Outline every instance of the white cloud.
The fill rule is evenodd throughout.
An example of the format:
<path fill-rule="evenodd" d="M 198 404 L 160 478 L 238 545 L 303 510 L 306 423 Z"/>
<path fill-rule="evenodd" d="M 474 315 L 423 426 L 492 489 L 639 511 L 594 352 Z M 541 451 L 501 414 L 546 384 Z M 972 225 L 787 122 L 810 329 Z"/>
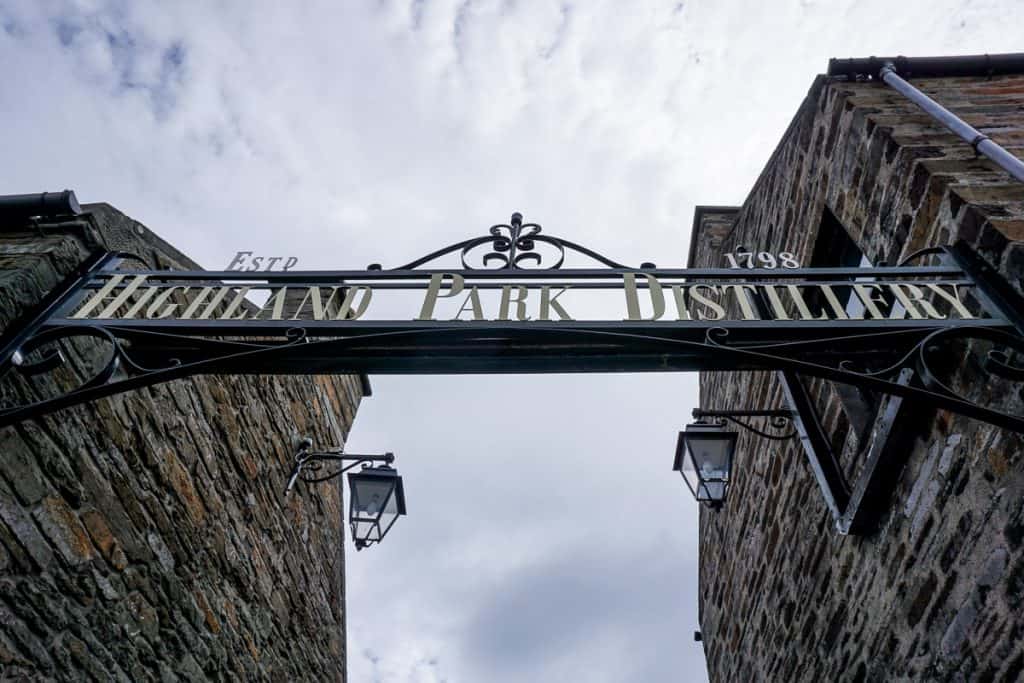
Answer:
<path fill-rule="evenodd" d="M 27 193 L 72 186 L 83 201 L 110 201 L 210 267 L 225 266 L 237 249 L 296 254 L 305 268 L 359 267 L 371 262 L 398 263 L 479 232 L 518 209 L 549 232 L 583 243 L 624 262 L 683 263 L 693 204 L 740 203 L 812 82 L 831 56 L 995 52 L 1016 50 L 1015 2 L 825 2 L 435 2 L 37 3 L 26 0 L 0 5 L 2 191 Z M 486 667 L 502 650 L 498 637 L 541 638 L 525 622 L 540 595 L 609 594 L 606 606 L 559 604 L 558 616 L 567 632 L 607 624 L 594 638 L 573 636 L 521 663 L 531 680 L 601 680 L 579 672 L 604 671 L 620 680 L 676 681 L 702 669 L 700 648 L 686 641 L 696 624 L 695 511 L 668 470 L 674 436 L 695 401 L 694 377 L 376 378 L 376 396 L 363 405 L 352 445 L 397 451 L 411 510 L 381 547 L 349 557 L 349 631 L 352 656 L 351 680 L 416 681 L 501 680 Z M 650 585 L 632 581 L 624 568 L 651 556 L 652 543 L 659 548 Z M 651 610 L 625 609 L 626 590 L 636 590 Z M 640 523 L 623 514 L 645 505 Z"/>

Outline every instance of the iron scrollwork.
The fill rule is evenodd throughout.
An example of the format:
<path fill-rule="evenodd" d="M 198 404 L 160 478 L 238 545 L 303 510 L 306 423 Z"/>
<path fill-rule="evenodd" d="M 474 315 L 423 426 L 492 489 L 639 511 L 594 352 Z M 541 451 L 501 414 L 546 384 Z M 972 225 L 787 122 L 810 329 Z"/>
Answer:
<path fill-rule="evenodd" d="M 765 369 L 785 370 L 909 398 L 1024 433 L 1024 418 L 987 407 L 963 395 L 944 375 L 942 358 L 950 358 L 941 349 L 951 342 L 983 342 L 993 346 L 977 364 L 983 371 L 1004 380 L 1024 381 L 1024 368 L 1015 362 L 1015 354 L 1024 354 L 1024 341 L 1012 334 L 980 326 L 941 330 L 922 335 L 920 331 L 883 332 L 772 344 L 758 343 L 729 343 L 727 330 L 712 328 L 701 342 L 622 332 L 578 330 L 579 338 L 598 337 L 624 349 L 634 342 L 656 345 L 667 352 L 679 347 L 727 362 Z M 309 340 L 303 328 L 290 329 L 283 341 L 248 342 L 180 336 L 168 333 L 94 326 L 45 330 L 20 347 L 0 373 L 2 379 L 13 373 L 32 377 L 57 370 L 68 362 L 65 351 L 45 348 L 82 337 L 98 341 L 108 347 L 98 368 L 87 373 L 77 386 L 54 397 L 0 409 L 0 424 L 7 424 L 113 394 L 194 375 L 244 371 L 256 365 L 273 367 L 275 358 L 295 352 L 321 348 L 320 353 L 339 351 L 384 337 L 394 341 L 403 337 L 461 335 L 467 330 L 462 326 L 353 335 L 344 338 Z M 881 369 L 867 370 L 846 359 L 830 365 L 801 359 L 802 352 L 823 346 L 840 347 L 862 338 L 883 341 L 887 336 L 890 345 L 907 349 L 896 362 Z M 136 349 L 156 344 L 165 347 L 187 344 L 190 354 L 186 360 L 166 355 L 159 365 L 136 356 Z M 903 368 L 913 368 L 921 383 L 908 385 L 895 381 Z M 538 335 L 564 335 L 564 327 L 539 325 L 532 329 Z"/>
<path fill-rule="evenodd" d="M 458 251 L 463 270 L 560 270 L 565 262 L 567 250 L 587 257 L 609 268 L 629 268 L 627 266 L 612 260 L 586 247 L 562 238 L 542 234 L 542 226 L 537 223 L 524 223 L 522 214 L 517 212 L 512 214 L 510 222 L 492 225 L 486 235 L 455 243 L 392 270 L 413 270 Z M 369 270 L 382 270 L 382 265 L 374 263 L 369 266 Z M 656 268 L 654 263 L 644 262 L 640 268 Z M 551 248 L 543 253 L 538 247 L 541 243 Z M 479 254 L 480 265 L 476 265 L 475 254 Z"/>
<path fill-rule="evenodd" d="M 729 331 L 723 328 L 713 328 L 707 331 L 705 343 L 723 351 L 755 362 L 762 367 L 791 371 L 887 394 L 916 399 L 937 408 L 946 409 L 1024 434 L 1024 417 L 983 405 L 956 388 L 946 376 L 951 374 L 951 368 L 962 368 L 964 363 L 951 363 L 952 357 L 949 346 L 954 343 L 962 344 L 966 352 L 976 351 L 979 343 L 992 344 L 975 368 L 989 377 L 1024 383 L 1024 367 L 1014 362 L 1017 354 L 1024 355 L 1024 339 L 1014 334 L 983 326 L 963 326 L 929 332 L 911 331 L 877 332 L 869 337 L 882 344 L 887 336 L 894 348 L 908 348 L 894 363 L 873 370 L 862 367 L 850 359 L 843 359 L 833 365 L 800 360 L 800 351 L 831 344 L 837 346 L 868 338 L 868 335 L 849 335 L 803 342 L 799 341 L 774 344 L 729 344 Z M 913 369 L 920 382 L 910 384 L 899 382 L 897 378 L 904 369 Z"/>
<path fill-rule="evenodd" d="M 694 409 L 692 414 L 695 419 L 725 427 L 729 422 L 760 437 L 771 440 L 782 441 L 796 437 L 798 433 L 794 426 L 792 412 L 788 410 L 710 410 Z M 763 419 L 767 425 L 767 429 L 758 428 L 751 423 L 750 419 Z"/>
<path fill-rule="evenodd" d="M 294 457 L 294 464 L 283 494 L 288 495 L 292 490 L 296 482 L 300 480 L 307 483 L 319 483 L 335 479 L 360 464 L 365 467 L 374 462 L 382 462 L 386 464 L 394 463 L 394 456 L 391 452 L 379 455 L 365 455 L 345 454 L 340 450 L 319 452 L 310 450 L 314 444 L 310 438 L 304 438 L 299 444 Z M 328 463 L 339 463 L 348 462 L 351 463 L 332 470 L 328 470 Z"/>
<path fill-rule="evenodd" d="M 247 374 L 391 371 L 423 367 L 461 370 L 462 356 L 450 351 L 449 365 L 429 366 L 439 339 L 450 348 L 473 349 L 479 372 L 516 366 L 518 351 L 526 363 L 536 353 L 541 371 L 561 368 L 563 355 L 575 369 L 623 370 L 631 354 L 656 363 L 643 369 L 783 370 L 916 400 L 1023 433 L 1024 417 L 982 405 L 986 401 L 1008 406 L 1017 392 L 966 391 L 948 376 L 942 360 L 952 356 L 944 350 L 957 342 L 986 355 L 975 364 L 992 379 L 1024 382 L 1024 307 L 1017 293 L 998 288 L 997 274 L 966 247 L 918 252 L 911 259 L 945 252 L 981 290 L 985 284 L 990 309 L 1003 315 L 1002 328 L 981 324 L 934 328 L 852 330 L 841 335 L 823 332 L 816 336 L 752 337 L 738 328 L 712 327 L 683 339 L 684 325 L 673 329 L 654 323 L 643 331 L 619 327 L 532 323 L 525 325 L 414 323 L 388 323 L 374 331 L 354 325 L 319 330 L 281 327 L 235 329 L 240 338 L 226 339 L 224 333 L 194 321 L 187 334 L 142 327 L 129 320 L 72 321 L 59 315 L 87 285 L 102 281 L 117 254 L 98 255 L 24 326 L 5 340 L 0 360 L 0 381 L 18 378 L 35 382 L 49 375 L 57 381 L 3 392 L 8 404 L 0 408 L 0 427 L 121 392 L 200 374 Z M 515 213 L 508 224 L 493 225 L 486 235 L 465 240 L 389 271 L 396 278 L 428 275 L 407 272 L 456 252 L 468 272 L 474 269 L 470 262 L 480 260 L 480 270 L 514 273 L 562 268 L 570 251 L 617 270 L 625 266 L 572 242 L 543 234 L 539 224 L 525 222 Z M 740 426 L 771 437 L 788 438 L 781 423 L 761 427 L 732 418 Z M 479 362 L 481 354 L 493 347 L 506 366 Z M 914 383 L 896 381 L 906 368 L 914 371 Z M 81 364 L 83 347 L 93 363 Z M 50 397 L 40 398 L 40 389 L 49 390 Z M 542 254 L 539 245 L 551 247 Z"/>
<path fill-rule="evenodd" d="M 31 379 L 65 370 L 67 375 L 77 379 L 74 386 L 59 386 L 57 396 L 0 407 L 0 425 L 130 390 L 209 372 L 235 364 L 254 361 L 259 356 L 271 355 L 308 341 L 306 330 L 297 327 L 287 330 L 282 341 L 253 342 L 189 336 L 146 330 L 126 330 L 113 326 L 92 325 L 49 328 L 30 337 L 13 351 L 0 370 L 0 383 L 6 383 L 15 376 Z M 188 348 L 189 357 L 200 360 L 187 360 L 171 355 L 149 353 L 142 357 L 140 349 Z M 84 341 L 93 343 L 92 354 L 82 347 L 71 351 L 69 344 Z"/>

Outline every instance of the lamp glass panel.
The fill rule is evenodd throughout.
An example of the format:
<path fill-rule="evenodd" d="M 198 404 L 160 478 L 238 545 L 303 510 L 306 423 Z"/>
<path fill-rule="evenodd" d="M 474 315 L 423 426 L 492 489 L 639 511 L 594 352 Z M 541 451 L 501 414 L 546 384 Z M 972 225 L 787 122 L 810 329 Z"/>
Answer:
<path fill-rule="evenodd" d="M 695 496 L 698 490 L 699 482 L 697 471 L 693 460 L 689 453 L 686 453 L 682 459 L 682 465 L 681 474 Z M 688 446 L 686 451 L 689 451 Z"/>
<path fill-rule="evenodd" d="M 395 481 L 391 479 L 385 479 L 373 477 L 352 477 L 351 482 L 352 495 L 351 510 L 352 518 L 377 520 L 385 509 L 395 485 Z"/>
<path fill-rule="evenodd" d="M 687 434 L 687 445 L 694 463 L 702 480 L 718 479 L 724 480 L 728 478 L 730 464 L 735 444 L 735 434 L 727 432 L 701 434 L 693 433 Z"/>
<path fill-rule="evenodd" d="M 386 534 L 397 518 L 399 514 L 397 502 L 397 495 L 392 493 L 386 503 L 380 517 L 380 524 L 382 531 L 382 535 Z"/>
<path fill-rule="evenodd" d="M 720 501 L 724 500 L 725 494 L 726 483 L 719 481 L 709 481 L 702 484 L 698 498 L 699 501 Z"/>
<path fill-rule="evenodd" d="M 376 522 L 356 520 L 352 522 L 353 536 L 353 540 L 379 541 L 381 535 L 379 526 Z"/>

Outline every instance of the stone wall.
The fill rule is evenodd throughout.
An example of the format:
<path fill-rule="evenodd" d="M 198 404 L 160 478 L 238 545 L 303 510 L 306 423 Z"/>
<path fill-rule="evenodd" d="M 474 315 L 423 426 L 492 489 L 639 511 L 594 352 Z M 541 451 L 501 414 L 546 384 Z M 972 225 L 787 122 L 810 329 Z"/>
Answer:
<path fill-rule="evenodd" d="M 798 442 L 768 442 L 744 433 L 740 440 L 729 499 L 721 512 L 702 510 L 700 528 L 700 619 L 711 681 L 756 680 L 1018 680 L 1024 671 L 1024 466 L 1020 436 L 943 411 L 927 411 L 902 427 L 912 441 L 909 460 L 876 531 L 864 536 L 839 535 Z M 919 248 L 965 239 L 1019 288 L 1024 270 L 1024 188 L 885 85 L 821 79 L 816 82 L 726 235 L 696 233 L 691 265 L 725 267 L 721 253 L 738 247 L 795 252 L 807 265 L 826 208 L 835 215 L 874 264 L 893 264 Z M 1024 155 L 1024 76 L 914 80 L 914 84 L 1019 156 Z M 700 402 L 703 408 L 782 407 L 782 392 L 772 373 L 703 373 Z M 875 431 L 857 434 L 839 400 L 835 384 L 806 381 L 849 481 L 854 481 Z M 964 356 L 961 379 L 970 397 L 1010 412 L 1024 413 L 1019 386 L 992 381 Z"/>
<path fill-rule="evenodd" d="M 345 640 L 342 479 L 310 489 L 301 483 L 287 500 L 282 495 L 297 437 L 310 435 L 317 446 L 342 446 L 364 390 L 359 377 L 228 377 L 182 380 L 105 399 L 0 430 L 0 680 L 344 680 Z M 79 220 L 30 226 L 0 224 L 0 329 L 5 330 L 97 247 L 135 252 L 156 268 L 195 265 L 142 225 L 106 205 L 91 205 Z M 81 364 L 85 352 L 75 347 L 68 356 Z M 16 390 L 4 386 L 3 400 L 17 400 Z"/>

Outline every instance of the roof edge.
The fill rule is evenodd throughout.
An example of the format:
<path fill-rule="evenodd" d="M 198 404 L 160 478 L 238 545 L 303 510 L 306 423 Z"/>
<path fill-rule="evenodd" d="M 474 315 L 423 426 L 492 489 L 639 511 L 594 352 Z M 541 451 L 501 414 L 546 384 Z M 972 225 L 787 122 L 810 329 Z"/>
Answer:
<path fill-rule="evenodd" d="M 690 240 L 686 268 L 693 268 L 694 260 L 696 253 L 696 246 L 705 214 L 713 213 L 726 214 L 730 213 L 734 214 L 738 214 L 742 207 L 738 206 L 714 205 L 697 205 L 694 209 L 694 215 L 693 222 L 690 234 Z"/>
<path fill-rule="evenodd" d="M 762 169 L 748 191 L 740 207 L 703 205 L 695 207 L 694 222 L 690 238 L 690 244 L 687 267 L 692 267 L 697 242 L 699 236 L 700 220 L 703 214 L 716 210 L 726 210 L 735 209 L 737 213 L 741 211 L 757 188 L 764 181 L 778 157 L 789 140 L 796 132 L 803 117 L 813 110 L 822 90 L 829 81 L 828 77 L 824 75 L 817 75 L 813 81 L 807 93 L 797 109 Z"/>
<path fill-rule="evenodd" d="M 1024 74 L 1024 53 L 990 54 L 935 57 L 907 57 L 903 56 L 889 57 L 845 58 L 833 58 L 829 60 L 827 75 L 831 77 L 845 77 L 853 79 L 868 77 L 877 79 L 880 69 L 887 63 L 892 63 L 901 77 L 933 77 L 988 76 L 1014 74 Z"/>

